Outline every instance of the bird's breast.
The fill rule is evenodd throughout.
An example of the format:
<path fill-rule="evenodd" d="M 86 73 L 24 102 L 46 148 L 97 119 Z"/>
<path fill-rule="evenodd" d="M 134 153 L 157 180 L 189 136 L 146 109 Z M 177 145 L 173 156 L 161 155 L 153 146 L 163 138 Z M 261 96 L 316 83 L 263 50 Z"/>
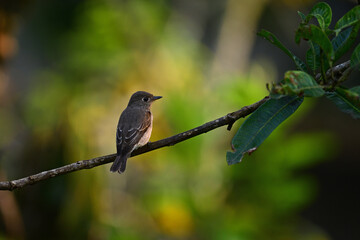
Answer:
<path fill-rule="evenodd" d="M 153 119 L 153 115 L 151 113 L 151 120 L 150 125 L 139 141 L 136 145 L 134 149 L 138 148 L 145 145 L 149 140 L 152 132 Z"/>

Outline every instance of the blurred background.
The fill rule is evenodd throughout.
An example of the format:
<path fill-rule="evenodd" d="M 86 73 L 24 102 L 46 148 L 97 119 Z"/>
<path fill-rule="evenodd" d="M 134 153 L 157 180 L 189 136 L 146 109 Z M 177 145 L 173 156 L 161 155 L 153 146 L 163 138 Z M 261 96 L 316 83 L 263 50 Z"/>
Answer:
<path fill-rule="evenodd" d="M 78 161 L 115 153 L 115 130 L 118 118 L 134 91 L 144 90 L 164 97 L 153 105 L 154 127 L 151 141 L 155 141 L 195 127 L 259 100 L 267 94 L 265 84 L 282 79 L 284 71 L 295 69 L 291 59 L 266 41 L 256 36 L 257 31 L 264 28 L 276 34 L 280 40 L 296 54 L 304 59 L 306 43 L 297 46 L 294 42 L 294 33 L 299 23 L 298 9 L 305 13 L 317 2 L 312 0 L 226 0 L 134 0 L 130 1 L 102 0 L 0 0 L 0 180 L 12 180 Z M 227 166 L 225 155 L 230 149 L 230 142 L 242 121 L 237 122 L 230 132 L 220 128 L 174 146 L 157 150 L 131 159 L 124 175 L 109 173 L 110 164 L 61 176 L 12 192 L 0 191 L 0 239 L 207 239 L 220 240 L 295 239 L 360 239 L 359 226 L 360 219 L 359 158 L 360 124 L 325 99 L 306 100 L 294 115 L 272 133 L 256 152 L 244 158 L 240 164 Z M 333 26 L 340 17 L 356 5 L 356 1 L 334 0 L 328 2 L 333 10 Z M 359 72 L 355 72 L 347 85 L 359 84 Z"/>

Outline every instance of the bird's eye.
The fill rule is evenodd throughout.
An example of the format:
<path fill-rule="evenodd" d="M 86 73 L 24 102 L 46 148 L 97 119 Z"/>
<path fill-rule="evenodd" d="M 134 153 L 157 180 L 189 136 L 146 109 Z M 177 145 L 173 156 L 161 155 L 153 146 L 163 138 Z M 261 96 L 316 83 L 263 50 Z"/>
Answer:
<path fill-rule="evenodd" d="M 149 98 L 148 97 L 144 97 L 142 100 L 145 102 L 148 102 L 149 100 Z"/>

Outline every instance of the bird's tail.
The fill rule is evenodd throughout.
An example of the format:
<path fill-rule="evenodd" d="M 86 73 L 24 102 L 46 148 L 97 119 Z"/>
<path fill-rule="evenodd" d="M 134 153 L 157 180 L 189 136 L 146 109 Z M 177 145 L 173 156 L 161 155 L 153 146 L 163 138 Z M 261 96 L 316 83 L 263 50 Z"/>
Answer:
<path fill-rule="evenodd" d="M 127 154 L 123 155 L 118 155 L 112 165 L 110 169 L 111 172 L 116 172 L 116 171 L 120 174 L 124 172 L 126 168 L 127 158 L 128 160 L 129 155 Z"/>

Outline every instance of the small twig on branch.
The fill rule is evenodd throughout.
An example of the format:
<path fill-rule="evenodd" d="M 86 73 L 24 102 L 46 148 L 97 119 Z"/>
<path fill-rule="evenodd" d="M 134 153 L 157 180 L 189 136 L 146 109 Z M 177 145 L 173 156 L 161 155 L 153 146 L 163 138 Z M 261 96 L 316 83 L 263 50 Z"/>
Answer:
<path fill-rule="evenodd" d="M 342 76 L 345 71 L 351 66 L 351 61 L 349 60 L 345 62 L 335 66 L 326 71 L 326 78 L 332 78 L 333 75 L 336 79 L 334 79 L 332 80 L 335 81 Z M 316 75 L 316 79 L 318 80 L 322 77 L 320 72 Z"/>
<path fill-rule="evenodd" d="M 239 110 L 226 115 L 213 121 L 208 122 L 200 126 L 182 133 L 154 142 L 150 142 L 144 146 L 134 151 L 131 156 L 139 155 L 162 147 L 175 145 L 175 144 L 225 125 L 228 125 L 228 130 L 230 130 L 232 125 L 235 121 L 252 113 L 261 105 L 267 101 L 270 97 L 266 97 L 261 100 L 251 105 L 243 107 Z M 44 180 L 69 173 L 84 169 L 88 169 L 105 164 L 109 163 L 115 160 L 116 154 L 107 155 L 87 160 L 80 161 L 67 165 L 46 171 L 19 179 L 10 181 L 4 181 L 0 182 L 0 190 L 13 190 L 37 183 Z"/>

